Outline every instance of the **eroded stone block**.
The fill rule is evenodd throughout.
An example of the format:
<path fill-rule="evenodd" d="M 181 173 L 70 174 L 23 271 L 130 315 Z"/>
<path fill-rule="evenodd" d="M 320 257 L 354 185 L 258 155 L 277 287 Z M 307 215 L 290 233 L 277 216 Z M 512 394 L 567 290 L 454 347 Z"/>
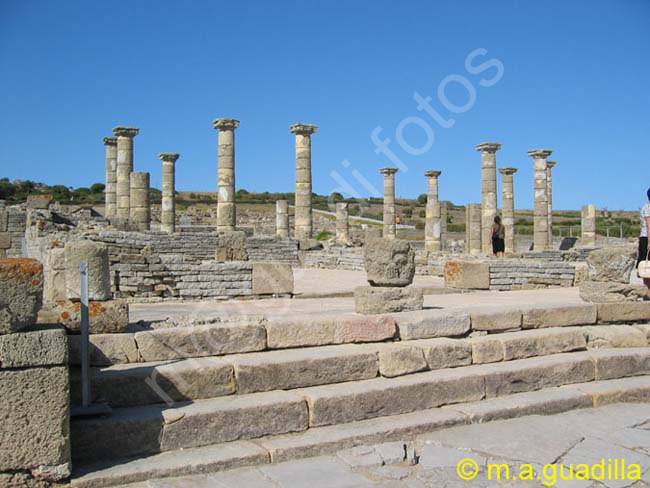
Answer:
<path fill-rule="evenodd" d="M 374 238 L 366 241 L 364 252 L 364 262 L 368 281 L 372 286 L 383 287 L 404 287 L 412 283 L 415 272 L 415 252 L 407 241 L 387 238 Z"/>
<path fill-rule="evenodd" d="M 112 298 L 108 254 L 108 249 L 105 244 L 84 240 L 67 243 L 65 249 L 65 268 L 66 298 L 73 300 L 79 299 L 81 283 L 80 270 L 80 264 L 85 261 L 88 263 L 88 290 L 89 300 L 103 301 Z"/>
<path fill-rule="evenodd" d="M 294 285 L 293 272 L 290 264 L 270 262 L 254 262 L 252 269 L 252 291 L 254 295 L 292 294 Z"/>
<path fill-rule="evenodd" d="M 89 314 L 89 328 L 90 334 L 116 333 L 123 333 L 127 331 L 129 316 L 129 310 L 128 303 L 122 300 L 112 300 L 108 301 L 93 301 L 89 302 L 88 310 Z M 51 304 L 39 314 L 39 322 L 44 323 L 60 323 L 67 329 L 72 332 L 79 332 L 81 321 L 81 302 L 66 300 Z"/>
<path fill-rule="evenodd" d="M 37 314 L 42 305 L 43 289 L 43 268 L 40 262 L 33 259 L 19 258 L 0 259 L 0 334 L 12 333 L 27 329 L 37 323 Z"/>
<path fill-rule="evenodd" d="M 379 314 L 421 310 L 423 306 L 423 296 L 422 289 L 413 287 L 385 287 L 357 287 L 354 292 L 355 304 L 355 312 L 361 314 Z"/>
<path fill-rule="evenodd" d="M 487 263 L 464 261 L 448 261 L 445 265 L 445 270 L 444 274 L 445 280 L 445 285 L 448 287 L 462 289 L 482 289 L 486 290 L 490 288 L 490 279 L 489 264 Z"/>

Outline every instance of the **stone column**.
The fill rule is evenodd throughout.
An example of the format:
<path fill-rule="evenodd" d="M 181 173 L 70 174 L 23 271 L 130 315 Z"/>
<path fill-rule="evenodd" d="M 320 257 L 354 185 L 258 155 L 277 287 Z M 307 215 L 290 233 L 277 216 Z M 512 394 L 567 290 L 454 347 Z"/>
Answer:
<path fill-rule="evenodd" d="M 349 230 L 349 226 L 348 203 L 336 203 L 336 239 L 337 243 L 345 245 L 349 244 L 351 242 Z"/>
<path fill-rule="evenodd" d="M 553 152 L 548 149 L 534 149 L 528 151 L 528 155 L 534 159 L 534 251 L 542 251 L 548 248 L 548 213 L 547 180 L 547 158 Z"/>
<path fill-rule="evenodd" d="M 501 144 L 494 142 L 484 142 L 477 145 L 476 150 L 481 151 L 482 171 L 482 194 L 481 235 L 482 249 L 483 253 L 492 254 L 491 242 L 490 238 L 491 230 L 497 210 L 497 186 L 496 163 L 496 151 L 501 148 Z"/>
<path fill-rule="evenodd" d="M 161 214 L 161 231 L 168 233 L 175 233 L 175 163 L 179 157 L 179 153 L 160 153 L 158 158 L 162 160 L 162 191 Z"/>
<path fill-rule="evenodd" d="M 441 250 L 446 250 L 446 244 L 448 212 L 449 202 L 447 201 L 440 202 L 441 216 L 441 235 L 440 239 L 441 243 Z"/>
<path fill-rule="evenodd" d="M 217 232 L 235 231 L 236 225 L 235 190 L 235 142 L 234 131 L 239 125 L 239 121 L 231 118 L 216 118 L 213 123 L 213 127 L 219 131 L 218 144 L 218 194 L 217 217 Z"/>
<path fill-rule="evenodd" d="M 395 207 L 395 173 L 399 170 L 396 168 L 386 167 L 380 169 L 380 173 L 384 175 L 384 188 L 383 211 L 383 237 L 390 238 L 396 238 Z"/>
<path fill-rule="evenodd" d="M 116 193 L 117 181 L 117 137 L 104 137 L 103 142 L 105 146 L 105 173 L 106 177 L 105 192 L 105 210 L 104 214 L 105 218 L 110 220 L 116 216 L 117 212 L 117 197 Z"/>
<path fill-rule="evenodd" d="M 282 238 L 289 238 L 289 223 L 288 204 L 288 200 L 276 200 L 276 236 Z"/>
<path fill-rule="evenodd" d="M 549 243 L 548 241 L 549 249 L 553 247 L 552 219 L 552 174 L 551 169 L 556 165 L 556 161 L 552 161 L 548 160 L 547 163 L 547 188 L 548 210 L 548 235 Z"/>
<path fill-rule="evenodd" d="M 133 170 L 133 139 L 139 132 L 138 128 L 122 126 L 113 127 L 113 133 L 117 138 L 117 157 L 116 182 L 117 218 L 124 223 L 128 221 L 130 213 L 130 175 Z"/>
<path fill-rule="evenodd" d="M 502 223 L 505 229 L 505 252 L 510 253 L 515 252 L 515 235 L 514 196 L 514 174 L 518 169 L 514 167 L 506 167 L 498 169 L 502 176 Z"/>
<path fill-rule="evenodd" d="M 592 204 L 582 206 L 581 218 L 581 240 L 580 245 L 583 247 L 596 247 L 596 207 Z"/>
<path fill-rule="evenodd" d="M 438 197 L 438 178 L 441 173 L 439 170 L 430 170 L 423 173 L 427 178 L 427 198 L 425 222 L 425 249 L 429 252 L 439 252 L 441 249 L 441 209 Z"/>
<path fill-rule="evenodd" d="M 482 251 L 481 240 L 482 242 L 482 204 L 468 204 L 467 209 L 468 230 L 467 237 L 466 252 L 473 254 L 480 254 Z"/>
<path fill-rule="evenodd" d="M 149 198 L 150 176 L 148 172 L 132 172 L 130 178 L 130 216 L 129 220 L 132 226 L 139 231 L 145 231 L 150 229 L 150 203 Z"/>
<path fill-rule="evenodd" d="M 290 131 L 295 134 L 296 168 L 295 193 L 295 238 L 298 240 L 312 238 L 312 186 L 311 163 L 311 135 L 317 131 L 318 126 L 299 122 L 290 126 Z"/>

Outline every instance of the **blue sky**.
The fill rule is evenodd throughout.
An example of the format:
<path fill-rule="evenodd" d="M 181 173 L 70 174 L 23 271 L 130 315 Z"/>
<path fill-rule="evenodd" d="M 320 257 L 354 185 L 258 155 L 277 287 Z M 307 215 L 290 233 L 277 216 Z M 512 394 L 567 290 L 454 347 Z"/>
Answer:
<path fill-rule="evenodd" d="M 344 180 L 349 191 L 369 196 L 366 182 L 381 192 L 380 166 L 394 165 L 370 137 L 375 130 L 404 168 L 397 174 L 397 195 L 413 197 L 426 191 L 425 169 L 441 169 L 440 197 L 458 203 L 480 202 L 480 156 L 474 145 L 485 140 L 504 144 L 497 154 L 497 166 L 516 166 L 515 191 L 517 208 L 532 208 L 532 160 L 526 150 L 543 146 L 554 150 L 554 208 L 577 208 L 586 202 L 613 209 L 638 209 L 650 184 L 648 137 L 650 133 L 650 0 L 444 1 L 199 1 L 135 0 L 128 2 L 82 1 L 0 0 L 0 175 L 82 187 L 104 179 L 104 148 L 101 141 L 116 124 L 140 127 L 135 143 L 135 170 L 151 172 L 152 185 L 161 186 L 160 152 L 179 152 L 176 187 L 181 190 L 216 190 L 216 131 L 211 127 L 214 117 L 235 117 L 242 122 L 236 133 L 237 187 L 255 191 L 294 191 L 294 138 L 287 127 L 299 120 L 321 126 L 312 139 L 313 190 L 324 195 L 340 189 Z M 431 98 L 429 110 L 418 111 L 414 94 Z"/>

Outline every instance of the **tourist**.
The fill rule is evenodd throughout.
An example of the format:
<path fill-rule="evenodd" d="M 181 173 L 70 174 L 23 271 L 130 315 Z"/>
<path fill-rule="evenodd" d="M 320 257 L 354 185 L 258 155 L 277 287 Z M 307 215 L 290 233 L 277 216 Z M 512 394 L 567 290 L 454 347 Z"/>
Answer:
<path fill-rule="evenodd" d="M 648 255 L 648 230 L 650 227 L 650 187 L 647 191 L 648 202 L 640 209 L 640 220 L 641 228 L 638 246 L 637 267 L 640 262 L 647 259 Z M 643 281 L 646 287 L 646 293 L 642 300 L 646 301 L 650 301 L 650 278 L 643 278 Z"/>
<path fill-rule="evenodd" d="M 494 223 L 491 230 L 491 240 L 493 252 L 497 257 L 503 257 L 504 253 L 505 245 L 505 227 L 502 225 L 500 216 L 494 216 Z"/>

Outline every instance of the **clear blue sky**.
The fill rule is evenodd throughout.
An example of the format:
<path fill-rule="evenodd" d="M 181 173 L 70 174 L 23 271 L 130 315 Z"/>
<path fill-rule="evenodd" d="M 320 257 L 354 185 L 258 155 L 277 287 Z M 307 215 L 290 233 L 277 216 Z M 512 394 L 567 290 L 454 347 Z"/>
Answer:
<path fill-rule="evenodd" d="M 0 0 L 0 175 L 82 187 L 105 179 L 103 139 L 116 124 L 140 127 L 135 143 L 135 170 L 151 172 L 152 185 L 161 186 L 160 152 L 179 152 L 176 187 L 181 190 L 216 190 L 216 131 L 211 127 L 214 117 L 235 117 L 242 122 L 236 133 L 237 187 L 257 191 L 294 191 L 294 137 L 287 127 L 300 120 L 321 126 L 312 142 L 314 191 L 325 195 L 339 189 L 334 172 L 361 195 L 368 195 L 363 179 L 381 191 L 380 167 L 392 164 L 386 154 L 378 153 L 370 135 L 376 128 L 405 169 L 397 174 L 397 195 L 414 197 L 427 190 L 423 170 L 441 168 L 440 197 L 460 203 L 480 202 L 480 154 L 473 148 L 481 141 L 498 141 L 504 145 L 497 155 L 497 166 L 516 166 L 515 191 L 517 207 L 532 208 L 532 160 L 526 150 L 545 146 L 554 150 L 554 207 L 574 209 L 587 202 L 601 207 L 635 209 L 644 203 L 650 165 L 650 0 L 440 1 L 194 1 L 138 0 L 119 2 L 84 0 Z M 416 108 L 415 93 L 428 98 L 439 120 Z"/>

